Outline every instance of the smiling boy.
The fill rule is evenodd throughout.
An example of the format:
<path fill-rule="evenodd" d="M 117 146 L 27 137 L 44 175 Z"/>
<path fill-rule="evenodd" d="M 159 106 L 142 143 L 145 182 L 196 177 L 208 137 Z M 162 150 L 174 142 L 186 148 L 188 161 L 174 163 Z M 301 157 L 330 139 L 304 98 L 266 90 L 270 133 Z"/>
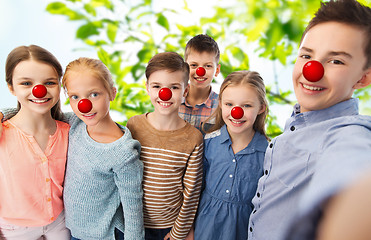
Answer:
<path fill-rule="evenodd" d="M 321 3 L 321 7 L 309 24 L 303 35 L 292 77 L 295 92 L 298 102 L 295 106 L 292 116 L 287 120 L 283 134 L 273 139 L 267 149 L 264 166 L 264 176 L 260 179 L 255 197 L 252 202 L 255 208 L 250 218 L 249 227 L 249 239 L 268 239 L 272 240 L 295 239 L 315 239 L 321 226 L 322 217 L 331 206 L 331 200 L 358 176 L 364 171 L 371 168 L 371 117 L 358 115 L 358 101 L 352 97 L 354 90 L 368 86 L 371 81 L 371 9 L 353 0 L 332 1 Z M 315 81 L 303 75 L 303 68 L 310 61 L 315 61 L 324 67 L 324 75 Z"/>
<path fill-rule="evenodd" d="M 144 211 L 145 240 L 151 240 L 180 240 L 186 237 L 192 226 L 197 209 L 201 189 L 202 179 L 203 138 L 201 133 L 187 122 L 180 118 L 178 114 L 179 107 L 188 89 L 189 66 L 179 54 L 171 52 L 157 54 L 150 60 L 146 69 L 146 87 L 155 111 L 130 118 L 127 124 L 134 138 L 141 143 L 142 149 L 140 158 L 144 164 L 143 188 L 144 196 L 143 202 Z M 168 94 L 159 93 L 163 91 Z"/>

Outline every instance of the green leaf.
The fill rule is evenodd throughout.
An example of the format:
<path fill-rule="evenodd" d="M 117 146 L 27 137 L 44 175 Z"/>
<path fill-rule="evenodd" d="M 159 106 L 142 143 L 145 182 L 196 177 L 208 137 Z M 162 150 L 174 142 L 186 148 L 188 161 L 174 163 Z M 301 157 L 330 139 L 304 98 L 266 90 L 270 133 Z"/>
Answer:
<path fill-rule="evenodd" d="M 85 16 L 79 13 L 68 8 L 64 3 L 58 2 L 54 2 L 47 5 L 46 10 L 47 11 L 52 14 L 64 15 L 68 17 L 70 21 L 71 20 L 78 20 L 85 19 Z"/>
<path fill-rule="evenodd" d="M 115 42 L 116 37 L 118 28 L 118 25 L 116 24 L 111 23 L 107 24 L 107 35 L 109 39 L 112 43 Z"/>
<path fill-rule="evenodd" d="M 164 27 L 165 29 L 169 31 L 169 23 L 167 19 L 163 14 L 159 13 L 158 15 L 157 22 L 160 26 Z"/>

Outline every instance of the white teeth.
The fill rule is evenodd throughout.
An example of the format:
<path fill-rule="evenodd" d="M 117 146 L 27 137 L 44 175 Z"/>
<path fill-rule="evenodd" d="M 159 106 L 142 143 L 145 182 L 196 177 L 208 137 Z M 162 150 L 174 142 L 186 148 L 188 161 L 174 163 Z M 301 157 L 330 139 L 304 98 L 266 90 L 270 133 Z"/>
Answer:
<path fill-rule="evenodd" d="M 95 115 L 94 114 L 94 113 L 89 114 L 83 116 L 88 117 Z"/>
<path fill-rule="evenodd" d="M 310 86 L 305 84 L 302 84 L 304 88 L 310 90 L 314 91 L 318 91 L 323 90 L 323 88 Z"/>
<path fill-rule="evenodd" d="M 207 79 L 205 78 L 196 78 L 197 81 L 205 81 Z"/>
<path fill-rule="evenodd" d="M 239 124 L 243 122 L 244 121 L 238 121 L 231 119 L 232 122 L 236 124 Z"/>
<path fill-rule="evenodd" d="M 171 104 L 172 103 L 159 102 L 160 105 L 166 107 L 170 106 Z"/>
<path fill-rule="evenodd" d="M 48 99 L 38 100 L 40 99 L 35 99 L 30 101 L 33 101 L 31 102 L 39 103 L 43 103 L 48 101 Z"/>

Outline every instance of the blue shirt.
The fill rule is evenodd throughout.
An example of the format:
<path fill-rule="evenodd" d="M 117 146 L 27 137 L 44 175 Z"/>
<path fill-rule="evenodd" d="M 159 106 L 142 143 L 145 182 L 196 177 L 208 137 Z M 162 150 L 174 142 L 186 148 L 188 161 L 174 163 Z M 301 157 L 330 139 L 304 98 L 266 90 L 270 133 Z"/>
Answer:
<path fill-rule="evenodd" d="M 264 154 L 268 143 L 266 138 L 257 131 L 249 145 L 238 153 L 234 154 L 232 147 L 232 143 L 225 124 L 221 129 L 206 135 L 205 138 L 204 163 L 205 179 L 205 188 L 202 194 L 198 215 L 195 224 L 195 239 L 211 239 L 215 240 L 220 239 L 227 240 L 246 239 L 248 230 L 248 222 L 249 216 L 252 210 L 251 199 L 255 195 L 258 179 L 263 175 L 263 166 Z"/>
<path fill-rule="evenodd" d="M 287 235 L 294 236 L 293 239 L 313 239 L 316 227 L 321 211 L 321 203 L 346 186 L 354 177 L 358 175 L 371 165 L 371 117 L 358 115 L 358 100 L 350 99 L 323 110 L 300 113 L 300 106 L 296 105 L 292 116 L 286 123 L 283 134 L 273 139 L 267 149 L 264 166 L 264 176 L 260 178 L 256 194 L 252 201 L 255 208 L 250 218 L 249 227 L 249 240 L 254 239 L 261 240 L 265 239 L 274 240 L 287 239 Z M 312 232 L 299 230 L 298 226 L 303 227 Z M 312 238 L 304 238 L 303 234 L 312 236 Z M 288 235 L 289 229 L 297 227 L 291 231 Z M 298 229 L 299 233 L 295 233 Z"/>

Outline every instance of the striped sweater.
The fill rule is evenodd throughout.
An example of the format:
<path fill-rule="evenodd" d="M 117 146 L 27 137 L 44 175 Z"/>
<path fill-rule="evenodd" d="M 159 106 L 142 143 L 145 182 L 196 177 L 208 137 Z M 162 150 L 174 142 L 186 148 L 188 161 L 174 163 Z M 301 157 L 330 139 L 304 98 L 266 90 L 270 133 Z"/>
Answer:
<path fill-rule="evenodd" d="M 144 198 L 143 203 L 144 224 L 145 228 L 163 229 L 172 227 L 170 234 L 176 240 L 184 239 L 187 235 L 192 225 L 196 213 L 199 200 L 202 182 L 203 137 L 199 131 L 188 123 L 183 128 L 172 131 L 160 131 L 155 129 L 146 119 L 146 113 L 129 119 L 127 126 L 132 133 L 134 139 L 136 139 L 141 143 L 142 149 L 140 157 L 144 164 L 143 183 Z"/>

